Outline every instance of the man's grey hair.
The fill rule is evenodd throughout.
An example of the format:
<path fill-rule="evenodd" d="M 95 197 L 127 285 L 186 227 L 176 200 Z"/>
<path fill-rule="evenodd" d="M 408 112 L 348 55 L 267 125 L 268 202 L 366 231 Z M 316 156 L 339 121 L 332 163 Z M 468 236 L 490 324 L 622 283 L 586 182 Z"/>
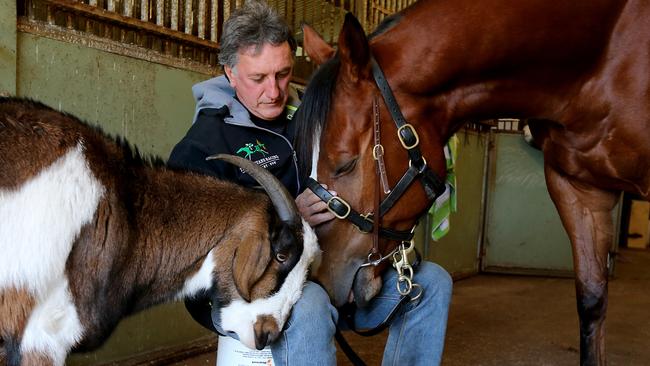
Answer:
<path fill-rule="evenodd" d="M 227 66 L 234 68 L 238 62 L 238 51 L 244 50 L 254 45 L 256 53 L 260 52 L 262 46 L 266 44 L 277 45 L 288 42 L 292 50 L 295 50 L 296 43 L 288 26 L 284 19 L 267 4 L 261 1 L 253 0 L 249 0 L 242 8 L 235 10 L 224 24 L 223 29 L 223 33 L 220 42 L 220 49 L 218 57 L 219 63 L 223 66 Z"/>

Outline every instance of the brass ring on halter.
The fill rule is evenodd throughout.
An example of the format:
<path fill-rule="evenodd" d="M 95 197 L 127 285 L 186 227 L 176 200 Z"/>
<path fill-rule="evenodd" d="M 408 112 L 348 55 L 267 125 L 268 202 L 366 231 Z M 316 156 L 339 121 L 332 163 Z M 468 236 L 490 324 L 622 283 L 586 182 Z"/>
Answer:
<path fill-rule="evenodd" d="M 412 125 L 408 123 L 398 128 L 397 133 L 399 139 L 403 147 L 408 150 L 415 148 L 419 143 L 419 137 L 417 133 Z M 403 130 L 407 128 L 410 129 L 412 133 L 415 138 L 415 142 L 411 145 L 407 145 L 402 136 L 401 133 L 402 129 Z"/>
<path fill-rule="evenodd" d="M 334 214 L 334 216 L 340 219 L 346 219 L 349 214 L 350 214 L 351 210 L 351 208 L 349 204 L 344 200 L 338 197 L 334 196 L 327 201 L 327 209 Z M 332 207 L 331 205 L 333 201 L 337 202 L 344 206 L 346 208 L 346 212 L 344 214 L 340 214 L 335 211 Z"/>
<path fill-rule="evenodd" d="M 374 160 L 379 160 L 379 156 L 380 157 L 384 155 L 384 150 L 383 145 L 379 144 L 376 145 L 375 144 L 372 151 Z"/>
<path fill-rule="evenodd" d="M 368 263 L 373 266 L 377 266 L 383 259 L 383 258 L 379 252 L 372 252 L 368 254 L 367 259 L 367 263 Z M 373 256 L 376 256 L 377 258 L 373 260 Z"/>
<path fill-rule="evenodd" d="M 373 212 L 368 212 L 368 213 L 358 215 L 360 216 L 365 220 L 371 223 L 373 223 L 373 217 Z M 353 225 L 360 233 L 367 234 L 373 232 L 364 230 L 359 226 L 355 225 Z"/>
<path fill-rule="evenodd" d="M 427 165 L 427 163 L 426 158 L 422 157 L 422 161 L 424 162 L 423 167 L 426 167 Z M 412 165 L 412 162 L 409 158 L 409 167 L 413 166 Z M 420 168 L 421 170 L 423 169 L 421 168 Z"/>

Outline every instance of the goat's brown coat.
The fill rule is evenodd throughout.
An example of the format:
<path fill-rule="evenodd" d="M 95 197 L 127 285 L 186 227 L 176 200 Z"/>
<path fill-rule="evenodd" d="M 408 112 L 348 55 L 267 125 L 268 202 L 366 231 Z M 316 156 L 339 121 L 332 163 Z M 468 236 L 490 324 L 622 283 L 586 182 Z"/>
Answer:
<path fill-rule="evenodd" d="M 116 143 L 101 132 L 82 123 L 72 116 L 61 113 L 35 102 L 9 98 L 0 100 L 0 194 L 11 195 L 66 153 L 81 145 L 87 166 L 104 190 L 95 210 L 91 222 L 81 227 L 65 263 L 65 275 L 83 331 L 83 340 L 76 345 L 77 349 L 93 349 L 103 342 L 123 316 L 175 298 L 200 268 L 209 252 L 214 249 L 213 258 L 216 268 L 210 286 L 214 304 L 225 305 L 241 296 L 248 301 L 265 298 L 277 290 L 302 253 L 300 228 L 292 228 L 292 244 L 284 254 L 290 258 L 283 263 L 275 262 L 269 232 L 287 225 L 280 223 L 268 195 L 225 182 L 186 172 L 169 170 L 160 162 L 147 162 L 131 150 L 125 142 Z M 0 292 L 0 335 L 6 342 L 9 338 L 19 342 L 35 300 L 30 293 L 4 283 L 5 287 Z M 39 364 L 49 358 L 46 354 L 30 353 L 22 355 L 22 365 Z M 262 318 L 256 328 L 273 330 L 272 337 L 278 333 Z M 0 240 L 1 245 L 23 245 L 19 243 L 4 243 Z"/>

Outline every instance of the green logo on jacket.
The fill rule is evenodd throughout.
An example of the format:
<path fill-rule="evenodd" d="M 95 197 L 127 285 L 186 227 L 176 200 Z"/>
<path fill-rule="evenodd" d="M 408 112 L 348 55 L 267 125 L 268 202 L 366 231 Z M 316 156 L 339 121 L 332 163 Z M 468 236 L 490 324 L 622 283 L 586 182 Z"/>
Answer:
<path fill-rule="evenodd" d="M 266 149 L 265 144 L 256 139 L 256 144 L 250 143 L 246 143 L 245 146 L 237 150 L 236 154 L 240 155 L 245 158 L 252 160 L 253 154 L 260 153 L 264 157 L 270 153 Z"/>

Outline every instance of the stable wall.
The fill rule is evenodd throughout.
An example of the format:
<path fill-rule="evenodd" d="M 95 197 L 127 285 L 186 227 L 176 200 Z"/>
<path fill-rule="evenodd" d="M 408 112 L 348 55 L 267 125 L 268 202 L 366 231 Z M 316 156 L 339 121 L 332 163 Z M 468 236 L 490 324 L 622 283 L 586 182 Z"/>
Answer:
<path fill-rule="evenodd" d="M 487 135 L 471 130 L 462 130 L 457 133 L 459 139 L 457 160 L 455 166 L 455 170 L 457 177 L 456 187 L 457 197 L 457 212 L 451 213 L 449 218 L 450 226 L 449 233 L 437 242 L 432 240 L 430 234 L 431 229 L 428 216 L 423 218 L 416 232 L 416 243 L 424 258 L 440 265 L 444 268 L 456 279 L 477 273 L 479 268 L 479 255 L 478 251 L 482 230 L 483 187 L 487 140 Z"/>

